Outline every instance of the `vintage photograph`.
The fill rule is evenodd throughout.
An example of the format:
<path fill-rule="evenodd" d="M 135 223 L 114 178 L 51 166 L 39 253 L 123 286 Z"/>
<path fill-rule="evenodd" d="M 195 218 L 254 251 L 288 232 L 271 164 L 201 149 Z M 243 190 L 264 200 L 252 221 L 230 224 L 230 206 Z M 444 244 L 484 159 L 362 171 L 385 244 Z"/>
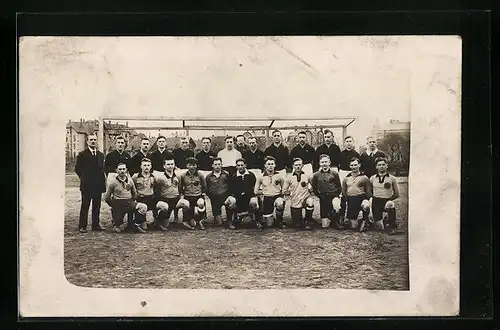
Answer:
<path fill-rule="evenodd" d="M 461 41 L 458 37 L 404 36 L 112 37 L 46 37 L 23 38 L 19 44 L 20 68 L 21 177 L 20 268 L 24 312 L 33 315 L 102 316 L 304 316 L 455 315 L 458 307 L 460 138 L 460 89 Z M 28 190 L 26 182 L 41 183 Z"/>
<path fill-rule="evenodd" d="M 293 49 L 293 38 L 264 38 L 208 38 L 158 39 L 157 44 L 173 43 L 171 54 L 154 59 L 184 63 L 186 56 L 203 47 L 205 56 L 191 59 L 188 65 L 209 75 L 234 75 L 248 85 L 225 85 L 226 93 L 249 88 L 251 82 L 243 79 L 266 71 L 279 89 L 291 84 L 298 93 L 303 93 L 301 115 L 287 113 L 286 106 L 292 96 L 276 94 L 273 100 L 254 92 L 234 104 L 227 98 L 235 117 L 183 116 L 182 104 L 175 104 L 178 109 L 151 104 L 151 112 L 138 111 L 133 115 L 120 115 L 120 106 L 109 116 L 88 117 L 84 111 L 67 120 L 66 127 L 65 250 L 65 275 L 70 283 L 83 287 L 250 289 L 283 288 L 322 288 L 408 290 L 408 180 L 410 153 L 410 99 L 408 69 L 403 67 L 372 69 L 377 59 L 374 55 L 371 62 L 357 63 L 357 73 L 346 77 L 342 71 L 344 64 L 336 53 L 335 43 L 310 38 L 308 53 L 321 52 L 321 56 L 308 57 Z M 373 79 L 387 82 L 378 98 L 398 90 L 401 94 L 394 101 L 390 110 L 358 106 Z M 94 54 L 106 58 L 110 77 L 115 74 L 113 69 L 121 62 L 120 73 L 127 81 L 143 62 L 127 64 L 135 54 L 124 51 L 112 59 L 104 53 Z M 178 81 L 178 89 L 190 90 L 191 80 L 200 77 L 178 69 L 165 74 Z M 345 83 L 359 85 L 359 94 L 341 98 L 328 90 L 339 84 L 339 78 Z M 218 56 L 228 50 L 238 57 L 231 61 Z M 131 90 L 124 98 L 137 99 L 140 95 Z M 369 39 L 358 45 L 371 50 Z M 279 106 L 280 116 L 264 116 L 275 112 Z M 296 77 L 287 75 L 285 69 L 296 72 Z M 246 107 L 244 102 L 252 102 L 256 107 Z M 220 81 L 206 79 L 212 86 Z M 319 97 L 322 109 L 316 109 Z"/>

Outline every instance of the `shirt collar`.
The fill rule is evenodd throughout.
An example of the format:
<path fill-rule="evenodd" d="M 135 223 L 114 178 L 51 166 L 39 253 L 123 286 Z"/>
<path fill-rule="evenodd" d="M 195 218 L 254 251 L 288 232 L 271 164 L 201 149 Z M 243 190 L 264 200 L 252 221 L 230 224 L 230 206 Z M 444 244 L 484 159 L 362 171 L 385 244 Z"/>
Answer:
<path fill-rule="evenodd" d="M 172 176 L 169 176 L 169 175 L 165 170 L 164 173 L 167 178 L 173 178 L 175 175 L 175 170 L 172 172 Z"/>
<path fill-rule="evenodd" d="M 378 174 L 380 173 L 376 173 L 376 177 L 380 178 L 381 179 L 385 179 L 385 177 L 389 177 L 389 173 L 387 172 L 382 176 Z"/>
<path fill-rule="evenodd" d="M 305 174 L 305 172 L 301 170 L 300 172 L 296 172 L 295 169 L 292 174 L 295 175 L 299 176 L 297 175 L 301 174 L 299 175 Z"/>
<path fill-rule="evenodd" d="M 98 154 L 97 153 L 97 148 L 95 149 L 88 148 L 88 150 L 92 153 Z"/>
<path fill-rule="evenodd" d="M 126 175 L 124 180 L 122 180 L 120 179 L 119 175 L 117 175 L 116 178 L 119 182 L 124 183 L 128 183 L 128 178 Z"/>
<path fill-rule="evenodd" d="M 249 174 L 249 171 L 246 169 L 244 173 L 242 175 L 238 170 L 236 176 L 238 177 L 243 176 Z"/>
<path fill-rule="evenodd" d="M 378 148 L 374 149 L 376 150 L 370 151 L 372 150 L 367 150 L 368 155 L 370 155 L 375 154 L 379 152 Z"/>
<path fill-rule="evenodd" d="M 275 175 L 276 174 L 278 173 L 276 171 L 271 174 L 268 174 L 267 171 L 264 171 L 263 176 L 267 176 L 271 177 Z"/>
<path fill-rule="evenodd" d="M 223 172 L 221 171 L 218 173 L 217 173 L 214 171 L 212 171 L 212 174 L 218 178 L 219 177 L 220 177 Z"/>
<path fill-rule="evenodd" d="M 138 177 L 144 177 L 142 173 L 142 171 L 138 173 Z M 150 171 L 149 175 L 151 178 L 152 175 Z"/>

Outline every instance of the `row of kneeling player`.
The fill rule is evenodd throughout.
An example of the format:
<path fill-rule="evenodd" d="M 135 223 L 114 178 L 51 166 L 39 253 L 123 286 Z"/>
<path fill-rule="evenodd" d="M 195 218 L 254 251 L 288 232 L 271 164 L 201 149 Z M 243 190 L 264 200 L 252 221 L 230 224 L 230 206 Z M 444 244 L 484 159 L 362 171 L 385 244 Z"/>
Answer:
<path fill-rule="evenodd" d="M 204 228 L 207 217 L 205 197 L 209 198 L 214 219 L 213 224 L 222 224 L 222 206 L 226 209 L 226 226 L 234 230 L 239 223 L 254 223 L 257 228 L 276 227 L 287 228 L 287 223 L 283 217 L 285 206 L 289 202 L 293 226 L 310 229 L 315 222 L 320 223 L 322 228 L 328 228 L 331 224 L 340 229 L 347 227 L 364 232 L 371 224 L 368 217 L 371 206 L 375 228 L 381 230 L 387 228 L 393 234 L 396 227 L 396 212 L 393 200 L 400 196 L 396 178 L 387 172 L 387 160 L 381 157 L 376 160 L 377 173 L 370 178 L 360 172 L 360 160 L 354 157 L 350 163 L 351 172 L 341 181 L 338 172 L 330 167 L 329 155 L 320 155 L 320 169 L 312 175 L 303 172 L 303 162 L 301 158 L 294 158 L 292 173 L 285 175 L 275 171 L 276 160 L 272 157 L 266 157 L 264 173 L 257 177 L 247 169 L 245 159 L 237 159 L 236 164 L 236 172 L 231 174 L 223 170 L 221 159 L 216 157 L 212 162 L 212 172 L 204 176 L 198 171 L 196 158 L 187 158 L 187 171 L 180 174 L 176 173 L 174 159 L 168 156 L 164 161 L 164 171 L 160 174 L 152 175 L 151 162 L 147 157 L 141 160 L 141 172 L 128 177 L 126 164 L 117 164 L 117 176 L 108 183 L 105 201 L 112 208 L 113 228 L 117 233 L 123 231 L 128 224 L 123 222 L 125 214 L 135 212 L 133 224 L 137 231 L 143 232 L 147 229 L 146 220 L 146 211 L 151 210 L 155 219 L 155 227 L 166 232 L 171 223 L 170 217 L 173 210 L 182 209 L 183 215 L 181 224 L 187 229 Z M 314 204 L 314 195 L 319 199 L 320 211 L 320 221 L 313 220 Z M 359 212 L 362 212 L 362 220 L 358 222 Z"/>

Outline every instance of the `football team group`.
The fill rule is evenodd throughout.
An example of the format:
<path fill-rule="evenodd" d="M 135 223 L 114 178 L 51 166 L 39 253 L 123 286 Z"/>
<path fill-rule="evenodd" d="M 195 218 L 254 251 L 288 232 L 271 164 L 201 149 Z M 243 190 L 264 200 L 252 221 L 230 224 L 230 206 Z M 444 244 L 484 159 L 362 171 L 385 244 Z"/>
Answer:
<path fill-rule="evenodd" d="M 246 139 L 243 135 L 225 138 L 225 147 L 217 153 L 212 150 L 212 140 L 207 137 L 202 139 L 202 150 L 195 155 L 189 146 L 189 137 L 182 138 L 179 148 L 169 151 L 164 136 L 157 137 L 157 150 L 149 153 L 150 141 L 145 137 L 141 142 L 140 150 L 132 157 L 125 151 L 125 139 L 121 137 L 116 138 L 116 148 L 105 156 L 97 147 L 97 134 L 89 134 L 87 140 L 88 148 L 78 154 L 75 170 L 80 179 L 81 203 L 79 229 L 80 233 L 86 233 L 89 208 L 92 202 L 92 230 L 102 231 L 107 229 L 100 224 L 101 195 L 105 192 L 104 200 L 111 208 L 113 231 L 119 233 L 129 229 L 139 232 L 147 231 L 146 213 L 151 210 L 154 220 L 154 229 L 168 231 L 171 226 L 180 226 L 187 229 L 204 229 L 209 222 L 211 226 L 224 225 L 230 229 L 245 227 L 264 228 L 276 227 L 285 229 L 290 226 L 306 229 L 318 227 L 365 231 L 369 229 L 394 234 L 397 227 L 395 201 L 399 196 L 397 178 L 388 173 L 388 161 L 384 153 L 378 149 L 376 139 L 372 137 L 367 138 L 367 150 L 360 155 L 354 148 L 354 139 L 350 135 L 344 138 L 343 150 L 335 143 L 333 132 L 324 130 L 324 143 L 316 149 L 307 143 L 306 132 L 298 132 L 298 144 L 290 150 L 283 144 L 282 133 L 276 129 L 272 134 L 272 144 L 263 151 L 258 149 L 256 137 Z M 320 217 L 316 220 L 313 216 L 314 207 L 319 204 Z M 285 206 L 290 206 L 291 219 L 284 219 Z M 211 205 L 212 220 L 207 216 L 207 202 Z M 226 214 L 225 220 L 221 215 L 223 206 Z"/>

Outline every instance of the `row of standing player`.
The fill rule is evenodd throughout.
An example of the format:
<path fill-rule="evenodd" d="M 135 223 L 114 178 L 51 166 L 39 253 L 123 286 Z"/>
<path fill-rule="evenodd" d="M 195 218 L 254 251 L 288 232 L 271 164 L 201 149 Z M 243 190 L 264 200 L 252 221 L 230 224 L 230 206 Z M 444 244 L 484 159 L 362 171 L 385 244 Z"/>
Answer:
<path fill-rule="evenodd" d="M 372 137 L 367 138 L 368 149 L 360 155 L 354 148 L 354 139 L 350 136 L 344 138 L 344 148 L 341 152 L 340 148 L 334 141 L 334 134 L 330 131 L 325 129 L 324 136 L 325 143 L 315 149 L 310 145 L 306 143 L 306 132 L 298 132 L 298 144 L 289 151 L 282 141 L 282 134 L 278 129 L 272 133 L 273 143 L 263 151 L 259 150 L 257 146 L 257 141 L 255 137 L 250 137 L 247 144 L 243 135 L 239 135 L 234 139 L 228 136 L 225 140 L 225 148 L 215 153 L 211 148 L 211 139 L 207 137 L 202 139 L 202 150 L 195 155 L 189 147 L 189 137 L 182 137 L 180 147 L 175 149 L 171 152 L 167 149 L 165 137 L 161 136 L 157 138 L 157 151 L 149 152 L 150 139 L 144 138 L 141 142 L 140 149 L 132 158 L 125 150 L 125 140 L 121 137 L 116 138 L 116 149 L 106 155 L 105 164 L 106 175 L 115 172 L 116 166 L 120 162 L 126 164 L 130 175 L 139 172 L 142 158 L 149 158 L 152 162 L 153 171 L 163 172 L 163 160 L 167 157 L 174 157 L 177 169 L 182 171 L 186 171 L 186 158 L 195 157 L 198 161 L 199 170 L 206 176 L 212 169 L 212 159 L 219 156 L 222 160 L 224 169 L 232 174 L 236 171 L 235 160 L 241 158 L 246 160 L 248 169 L 258 176 L 264 168 L 264 157 L 269 156 L 276 158 L 276 170 L 283 174 L 291 170 L 293 158 L 302 158 L 304 165 L 304 171 L 310 174 L 319 169 L 319 156 L 323 154 L 330 156 L 332 168 L 338 169 L 342 179 L 350 171 L 349 162 L 354 156 L 361 160 L 361 171 L 369 177 L 376 173 L 374 161 L 377 157 L 386 157 L 383 152 L 377 149 L 376 139 Z"/>
<path fill-rule="evenodd" d="M 141 159 L 141 173 L 135 173 L 129 183 L 126 173 L 126 164 L 119 164 L 117 168 L 119 174 L 109 185 L 105 200 L 111 206 L 115 232 L 121 232 L 125 227 L 123 218 L 127 212 L 136 212 L 134 224 L 138 231 L 143 232 L 147 229 L 145 215 L 148 210 L 153 211 L 157 228 L 166 231 L 170 223 L 169 217 L 174 209 L 183 209 L 183 224 L 187 229 L 204 228 L 206 218 L 205 195 L 210 199 L 215 223 L 220 222 L 221 208 L 225 206 L 229 228 L 234 230 L 244 214 L 261 229 L 278 225 L 285 229 L 288 225 L 283 217 L 285 200 L 289 201 L 293 226 L 309 229 L 314 221 L 313 217 L 314 205 L 313 194 L 319 198 L 321 221 L 322 228 L 329 228 L 331 220 L 340 230 L 347 226 L 356 230 L 364 231 L 368 222 L 368 214 L 371 206 L 374 216 L 376 229 L 382 230 L 387 227 L 392 233 L 396 229 L 394 200 L 400 196 L 396 178 L 387 173 L 387 159 L 377 158 L 376 163 L 378 173 L 370 178 L 359 172 L 360 164 L 359 159 L 353 158 L 350 163 L 351 171 L 341 182 L 337 171 L 330 167 L 330 157 L 324 153 L 320 158 L 320 169 L 311 176 L 303 171 L 303 162 L 301 158 L 293 159 L 293 172 L 284 176 L 275 171 L 276 160 L 271 156 L 266 157 L 264 174 L 258 178 L 246 169 L 246 162 L 242 158 L 237 160 L 237 172 L 230 174 L 222 169 L 222 162 L 220 158 L 214 158 L 212 172 L 205 176 L 198 172 L 197 161 L 193 156 L 187 159 L 188 170 L 180 175 L 175 173 L 175 162 L 171 156 L 164 160 L 164 173 L 151 175 L 151 161 L 147 158 Z M 361 211 L 364 216 L 358 225 L 358 216 Z M 347 202 L 347 222 L 343 217 Z M 382 217 L 384 212 L 388 212 L 385 221 Z M 306 215 L 301 214 L 304 208 Z"/>

